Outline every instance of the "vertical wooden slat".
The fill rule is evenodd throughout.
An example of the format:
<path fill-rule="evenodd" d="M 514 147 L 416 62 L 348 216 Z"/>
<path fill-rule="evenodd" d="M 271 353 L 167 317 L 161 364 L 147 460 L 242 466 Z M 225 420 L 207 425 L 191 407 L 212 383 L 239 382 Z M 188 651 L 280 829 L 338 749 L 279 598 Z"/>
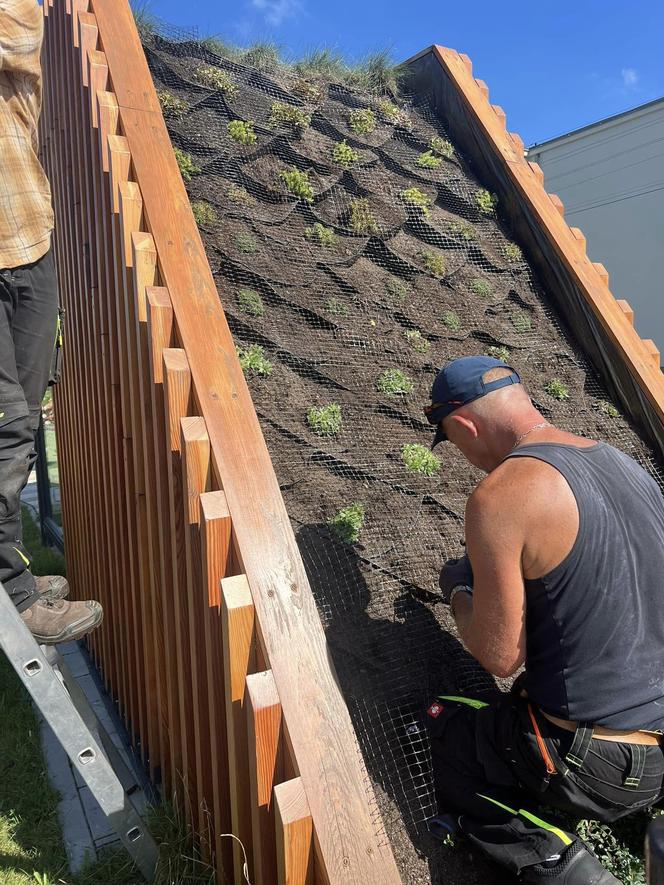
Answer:
<path fill-rule="evenodd" d="M 274 793 L 277 860 L 277 873 L 278 885 L 312 885 L 314 878 L 313 828 L 309 806 L 301 779 L 296 777 L 275 786 Z"/>
<path fill-rule="evenodd" d="M 269 885 L 276 882 L 276 829 L 273 796 L 274 786 L 282 779 L 283 769 L 282 730 L 282 712 L 276 685 L 272 672 L 268 670 L 247 676 L 247 728 L 252 824 L 254 871 L 254 882 L 258 885 Z"/>
<path fill-rule="evenodd" d="M 249 878 L 253 883 L 253 859 L 251 854 L 252 834 L 251 807 L 248 787 L 249 781 L 249 760 L 247 730 L 246 691 L 246 679 L 256 668 L 255 629 L 255 612 L 250 590 L 244 574 L 221 581 L 222 600 L 221 611 L 225 682 L 225 692 L 228 750 L 228 761 L 232 830 L 247 849 L 249 869 Z M 242 854 L 239 845 L 234 842 L 234 885 L 242 885 Z"/>

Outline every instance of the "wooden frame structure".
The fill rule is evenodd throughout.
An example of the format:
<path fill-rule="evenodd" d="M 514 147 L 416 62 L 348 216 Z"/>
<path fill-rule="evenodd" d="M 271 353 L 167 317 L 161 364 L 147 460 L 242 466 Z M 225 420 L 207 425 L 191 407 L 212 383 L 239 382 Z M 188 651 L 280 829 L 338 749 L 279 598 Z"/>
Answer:
<path fill-rule="evenodd" d="M 91 649 L 149 768 L 186 809 L 206 855 L 216 858 L 219 881 L 243 881 L 241 845 L 222 834 L 234 833 L 246 848 L 252 883 L 398 883 L 399 875 L 391 851 L 377 831 L 375 802 L 347 710 L 331 664 L 320 619 L 182 181 L 127 0 L 45 0 L 45 97 L 41 128 L 43 160 L 52 184 L 57 223 L 55 244 L 62 299 L 67 312 L 67 371 L 55 398 L 69 573 L 75 595 L 99 597 L 107 614 L 102 628 L 91 637 Z"/>

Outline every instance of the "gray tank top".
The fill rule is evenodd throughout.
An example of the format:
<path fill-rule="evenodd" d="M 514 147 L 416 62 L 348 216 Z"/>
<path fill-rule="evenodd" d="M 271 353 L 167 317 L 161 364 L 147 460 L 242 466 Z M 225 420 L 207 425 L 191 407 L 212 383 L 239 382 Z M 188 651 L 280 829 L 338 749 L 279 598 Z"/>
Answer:
<path fill-rule="evenodd" d="M 574 546 L 564 561 L 541 579 L 526 581 L 526 687 L 529 697 L 545 711 L 565 719 L 590 722 L 621 730 L 664 729 L 664 498 L 655 480 L 631 458 L 603 442 L 586 448 L 550 443 L 524 445 L 507 458 L 532 457 L 550 464 L 563 475 L 575 496 L 579 513 L 579 530 Z"/>

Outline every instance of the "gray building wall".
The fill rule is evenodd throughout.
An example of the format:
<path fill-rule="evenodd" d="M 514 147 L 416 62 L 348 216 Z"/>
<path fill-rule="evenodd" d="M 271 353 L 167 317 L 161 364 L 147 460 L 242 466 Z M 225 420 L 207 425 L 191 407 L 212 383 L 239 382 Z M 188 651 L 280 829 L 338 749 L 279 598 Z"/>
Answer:
<path fill-rule="evenodd" d="M 539 163 L 544 172 L 546 191 L 558 194 L 565 206 L 565 217 L 569 224 L 580 228 L 586 237 L 588 257 L 604 264 L 610 274 L 610 288 L 615 297 L 627 299 L 634 310 L 636 327 L 641 337 L 652 338 L 664 355 L 664 98 L 533 147 L 528 150 L 528 159 Z"/>

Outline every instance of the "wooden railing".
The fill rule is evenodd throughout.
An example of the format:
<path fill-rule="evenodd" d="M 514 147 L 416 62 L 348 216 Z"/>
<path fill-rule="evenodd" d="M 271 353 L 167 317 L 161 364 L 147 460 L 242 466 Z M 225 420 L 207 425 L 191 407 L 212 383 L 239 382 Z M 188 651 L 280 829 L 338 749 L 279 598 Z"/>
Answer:
<path fill-rule="evenodd" d="M 68 571 L 75 596 L 99 598 L 105 608 L 105 623 L 90 639 L 90 649 L 153 776 L 185 808 L 205 855 L 215 859 L 219 880 L 243 881 L 242 848 L 223 834 L 234 833 L 248 852 L 251 883 L 395 883 L 400 880 L 392 854 L 376 834 L 375 804 L 347 710 L 330 663 L 320 620 L 178 169 L 127 0 L 45 0 L 45 97 L 41 131 L 43 158 L 52 185 L 56 215 L 55 249 L 66 320 L 65 375 L 55 397 Z"/>

